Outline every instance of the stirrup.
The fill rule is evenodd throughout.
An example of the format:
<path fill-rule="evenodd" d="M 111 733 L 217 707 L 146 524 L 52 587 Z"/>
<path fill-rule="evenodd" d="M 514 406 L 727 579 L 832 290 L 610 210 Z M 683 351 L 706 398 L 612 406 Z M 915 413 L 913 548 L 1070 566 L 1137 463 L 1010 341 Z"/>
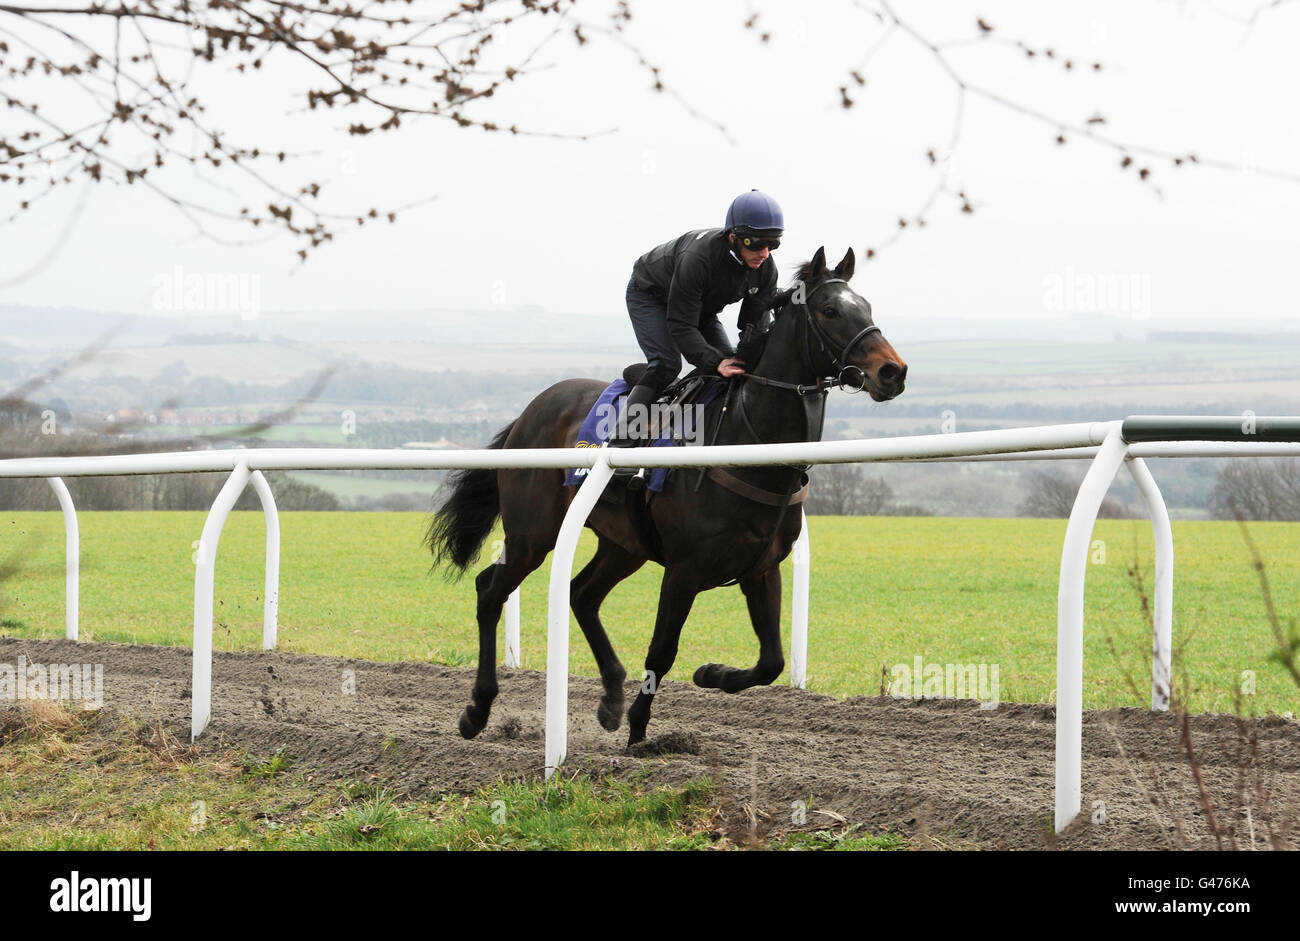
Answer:
<path fill-rule="evenodd" d="M 624 480 L 628 491 L 638 492 L 645 488 L 647 481 L 647 473 L 646 468 L 619 467 L 614 469 L 614 476 Z"/>

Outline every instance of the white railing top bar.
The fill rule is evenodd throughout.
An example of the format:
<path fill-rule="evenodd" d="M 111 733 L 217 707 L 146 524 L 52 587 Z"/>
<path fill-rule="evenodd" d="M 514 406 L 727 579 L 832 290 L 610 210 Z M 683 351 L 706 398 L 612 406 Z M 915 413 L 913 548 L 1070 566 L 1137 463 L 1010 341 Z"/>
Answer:
<path fill-rule="evenodd" d="M 97 476 L 231 471 L 241 462 L 252 471 L 312 469 L 446 469 L 516 467 L 544 467 L 558 468 L 590 466 L 594 459 L 595 449 L 540 449 L 509 451 L 482 449 L 444 450 L 334 448 L 236 448 L 196 451 L 12 459 L 0 460 L 0 477 Z M 528 459 L 518 460 L 515 455 L 526 455 Z"/>
<path fill-rule="evenodd" d="M 1300 442 L 1234 442 L 1172 441 L 1168 442 L 1145 442 L 1128 445 L 1127 458 L 1212 458 L 1237 457 L 1300 456 Z M 1075 460 L 1095 457 L 1099 449 L 1095 447 L 1081 447 L 1049 450 L 934 458 L 900 459 L 898 463 L 1017 461 L 1056 460 Z"/>
<path fill-rule="evenodd" d="M 874 439 L 679 448 L 604 449 L 611 466 L 690 467 L 862 462 L 899 463 L 1064 460 L 1095 458 L 1098 443 L 1121 422 L 1115 421 Z M 102 476 L 202 472 L 229 472 L 242 462 L 252 471 L 287 470 L 536 468 L 591 467 L 600 448 L 494 450 L 482 449 L 237 448 L 211 450 L 88 456 L 9 458 L 0 461 L 0 478 Z M 1300 442 L 1265 442 L 1170 441 L 1129 444 L 1128 458 L 1300 456 Z"/>
<path fill-rule="evenodd" d="M 243 463 L 251 471 L 310 469 L 445 469 L 523 467 L 536 468 L 592 467 L 598 453 L 606 454 L 610 466 L 710 467 L 897 460 L 904 458 L 933 458 L 1095 446 L 1122 423 L 1114 421 L 893 438 L 676 448 L 601 449 L 427 450 L 324 448 L 242 448 L 145 454 L 0 459 L 0 477 L 93 476 L 228 471 Z"/>
<path fill-rule="evenodd" d="M 1208 442 L 1188 440 L 1160 442 L 1151 441 L 1129 444 L 1128 456 L 1134 458 L 1236 457 L 1300 456 L 1300 442 Z"/>

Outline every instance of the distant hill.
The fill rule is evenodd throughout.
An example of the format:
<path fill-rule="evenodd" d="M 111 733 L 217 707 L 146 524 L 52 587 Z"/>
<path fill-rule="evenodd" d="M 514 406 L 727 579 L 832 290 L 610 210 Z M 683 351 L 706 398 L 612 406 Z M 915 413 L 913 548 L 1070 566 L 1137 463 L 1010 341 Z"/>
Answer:
<path fill-rule="evenodd" d="M 459 345 L 555 346 L 560 343 L 578 349 L 631 344 L 634 338 L 625 315 L 605 317 L 549 312 L 535 309 L 466 311 L 436 310 L 402 312 L 351 311 L 303 312 L 264 312 L 249 320 L 233 314 L 144 315 L 131 316 L 91 311 L 0 305 L 0 344 L 28 349 L 78 349 L 117 325 L 123 326 L 110 347 L 162 346 L 172 343 L 195 346 L 211 336 L 213 343 L 230 343 L 249 338 L 263 340 L 283 339 L 313 343 L 336 342 L 420 342 Z"/>
<path fill-rule="evenodd" d="M 462 348 L 554 351 L 558 350 L 618 352 L 617 357 L 628 361 L 638 353 L 631 327 L 621 304 L 612 305 L 608 316 L 545 311 L 534 304 L 511 309 L 387 311 L 292 311 L 260 312 L 249 320 L 236 313 L 155 314 L 134 316 L 76 309 L 0 305 L 0 356 L 18 349 L 78 350 L 116 325 L 123 327 L 109 345 L 113 348 L 225 345 L 256 340 L 351 346 L 360 345 L 431 344 L 457 351 Z M 1233 319 L 1233 333 L 1212 329 L 1223 321 L 1202 321 L 1210 330 L 1186 329 L 1198 323 L 1180 324 L 1180 330 L 1159 330 L 1155 321 L 1094 314 L 1086 316 L 1045 314 L 1041 318 L 1014 320 L 958 316 L 913 318 L 907 310 L 878 309 L 875 317 L 893 343 L 1003 339 L 1052 343 L 1092 342 L 1300 344 L 1300 328 L 1279 330 L 1279 323 Z M 734 334 L 734 307 L 723 313 L 723 324 Z"/>
<path fill-rule="evenodd" d="M 1280 344 L 1300 345 L 1300 332 L 1277 332 L 1255 333 L 1211 331 L 1153 331 L 1148 334 L 1148 341 L 1155 343 L 1205 343 L 1273 345 Z"/>

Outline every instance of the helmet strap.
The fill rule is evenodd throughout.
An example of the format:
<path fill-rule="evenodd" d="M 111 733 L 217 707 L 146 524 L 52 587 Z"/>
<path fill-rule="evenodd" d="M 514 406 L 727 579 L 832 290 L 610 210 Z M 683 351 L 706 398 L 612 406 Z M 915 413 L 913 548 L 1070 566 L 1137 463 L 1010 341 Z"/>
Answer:
<path fill-rule="evenodd" d="M 730 253 L 740 266 L 748 268 L 741 254 L 741 246 L 734 229 L 729 232 L 730 240 Z"/>

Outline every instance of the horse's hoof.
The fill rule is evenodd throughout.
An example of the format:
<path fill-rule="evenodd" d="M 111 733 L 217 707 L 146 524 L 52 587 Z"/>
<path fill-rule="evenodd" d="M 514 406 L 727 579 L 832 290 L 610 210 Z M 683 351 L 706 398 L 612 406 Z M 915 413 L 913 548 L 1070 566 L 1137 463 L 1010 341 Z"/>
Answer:
<path fill-rule="evenodd" d="M 471 706 L 466 708 L 459 720 L 458 725 L 459 731 L 463 738 L 468 739 L 473 739 L 482 731 L 486 724 L 486 717 L 481 721 L 476 721 L 471 715 L 471 711 L 474 707 Z"/>
<path fill-rule="evenodd" d="M 600 725 L 607 731 L 615 731 L 620 727 L 623 703 L 621 698 L 615 702 L 608 702 L 602 699 L 598 707 L 597 716 Z"/>
<path fill-rule="evenodd" d="M 645 730 L 638 731 L 632 730 L 629 734 L 627 745 L 628 750 L 632 748 L 632 747 L 645 740 Z"/>
<path fill-rule="evenodd" d="M 700 666 L 693 675 L 693 680 L 694 684 L 702 688 L 718 688 L 719 682 L 719 672 L 722 666 L 718 664 L 711 663 Z"/>

